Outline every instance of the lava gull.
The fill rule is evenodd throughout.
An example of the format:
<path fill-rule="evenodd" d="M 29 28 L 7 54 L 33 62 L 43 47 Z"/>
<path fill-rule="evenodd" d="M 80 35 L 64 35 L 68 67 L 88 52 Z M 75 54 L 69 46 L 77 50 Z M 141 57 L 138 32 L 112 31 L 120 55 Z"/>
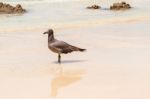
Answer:
<path fill-rule="evenodd" d="M 54 38 L 54 33 L 52 29 L 49 29 L 49 30 L 43 33 L 44 34 L 48 34 L 48 48 L 53 52 L 58 54 L 58 63 L 61 63 L 61 54 L 66 54 L 70 53 L 74 51 L 81 51 L 82 52 L 86 50 L 87 49 L 78 48 L 80 47 L 73 46 L 63 41 L 58 40 Z"/>

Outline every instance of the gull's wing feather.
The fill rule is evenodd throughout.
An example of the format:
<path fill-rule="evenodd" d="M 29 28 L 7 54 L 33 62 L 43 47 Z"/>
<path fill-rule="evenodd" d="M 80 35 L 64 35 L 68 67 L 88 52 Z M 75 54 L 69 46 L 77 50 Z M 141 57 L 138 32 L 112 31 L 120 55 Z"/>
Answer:
<path fill-rule="evenodd" d="M 57 41 L 55 42 L 50 45 L 58 49 L 60 49 L 61 53 L 65 53 L 65 54 L 69 53 L 73 51 L 84 51 L 86 49 L 82 49 L 71 45 L 65 42 L 61 41 Z"/>

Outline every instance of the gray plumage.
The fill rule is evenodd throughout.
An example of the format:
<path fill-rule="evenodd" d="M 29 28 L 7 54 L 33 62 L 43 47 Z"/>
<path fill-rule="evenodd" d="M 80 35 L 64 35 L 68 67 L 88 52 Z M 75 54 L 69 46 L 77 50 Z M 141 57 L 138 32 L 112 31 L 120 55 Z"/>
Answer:
<path fill-rule="evenodd" d="M 73 46 L 63 41 L 58 40 L 54 38 L 54 33 L 52 29 L 47 30 L 49 31 L 42 33 L 44 34 L 48 34 L 48 48 L 53 52 L 58 54 L 58 61 L 60 64 L 61 60 L 61 54 L 65 54 L 70 53 L 74 51 L 81 51 L 81 52 L 86 50 L 87 49 L 78 48 L 80 47 Z"/>

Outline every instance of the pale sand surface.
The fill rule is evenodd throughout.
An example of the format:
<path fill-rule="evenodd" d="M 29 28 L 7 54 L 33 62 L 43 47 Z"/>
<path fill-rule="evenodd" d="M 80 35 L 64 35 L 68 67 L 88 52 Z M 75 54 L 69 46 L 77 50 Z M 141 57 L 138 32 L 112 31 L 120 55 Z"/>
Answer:
<path fill-rule="evenodd" d="M 149 96 L 150 88 L 150 60 L 150 44 L 149 23 L 147 22 L 140 23 L 136 22 L 131 22 L 129 23 L 120 23 L 110 24 L 95 26 L 87 26 L 64 29 L 55 29 L 55 37 L 70 43 L 77 46 L 82 47 L 87 49 L 87 51 L 83 53 L 74 53 L 62 56 L 62 65 L 57 64 L 57 55 L 50 52 L 47 47 L 47 36 L 42 34 L 46 29 L 39 29 L 30 31 L 26 30 L 22 32 L 15 31 L 11 33 L 9 31 L 4 33 L 0 33 L 0 67 L 0 99 L 150 99 L 150 94 Z"/>

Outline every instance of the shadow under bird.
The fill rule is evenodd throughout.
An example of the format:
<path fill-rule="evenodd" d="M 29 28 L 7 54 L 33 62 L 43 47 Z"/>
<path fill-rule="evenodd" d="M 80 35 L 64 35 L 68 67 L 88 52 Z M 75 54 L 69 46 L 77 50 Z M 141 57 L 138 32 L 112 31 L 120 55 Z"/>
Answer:
<path fill-rule="evenodd" d="M 63 41 L 58 40 L 54 38 L 54 33 L 52 29 L 49 29 L 49 30 L 43 33 L 44 34 L 48 34 L 48 48 L 53 52 L 58 54 L 58 63 L 61 63 L 61 54 L 66 54 L 70 53 L 74 51 L 81 51 L 82 52 L 86 50 L 87 49 L 78 48 L 80 47 L 73 46 Z"/>

